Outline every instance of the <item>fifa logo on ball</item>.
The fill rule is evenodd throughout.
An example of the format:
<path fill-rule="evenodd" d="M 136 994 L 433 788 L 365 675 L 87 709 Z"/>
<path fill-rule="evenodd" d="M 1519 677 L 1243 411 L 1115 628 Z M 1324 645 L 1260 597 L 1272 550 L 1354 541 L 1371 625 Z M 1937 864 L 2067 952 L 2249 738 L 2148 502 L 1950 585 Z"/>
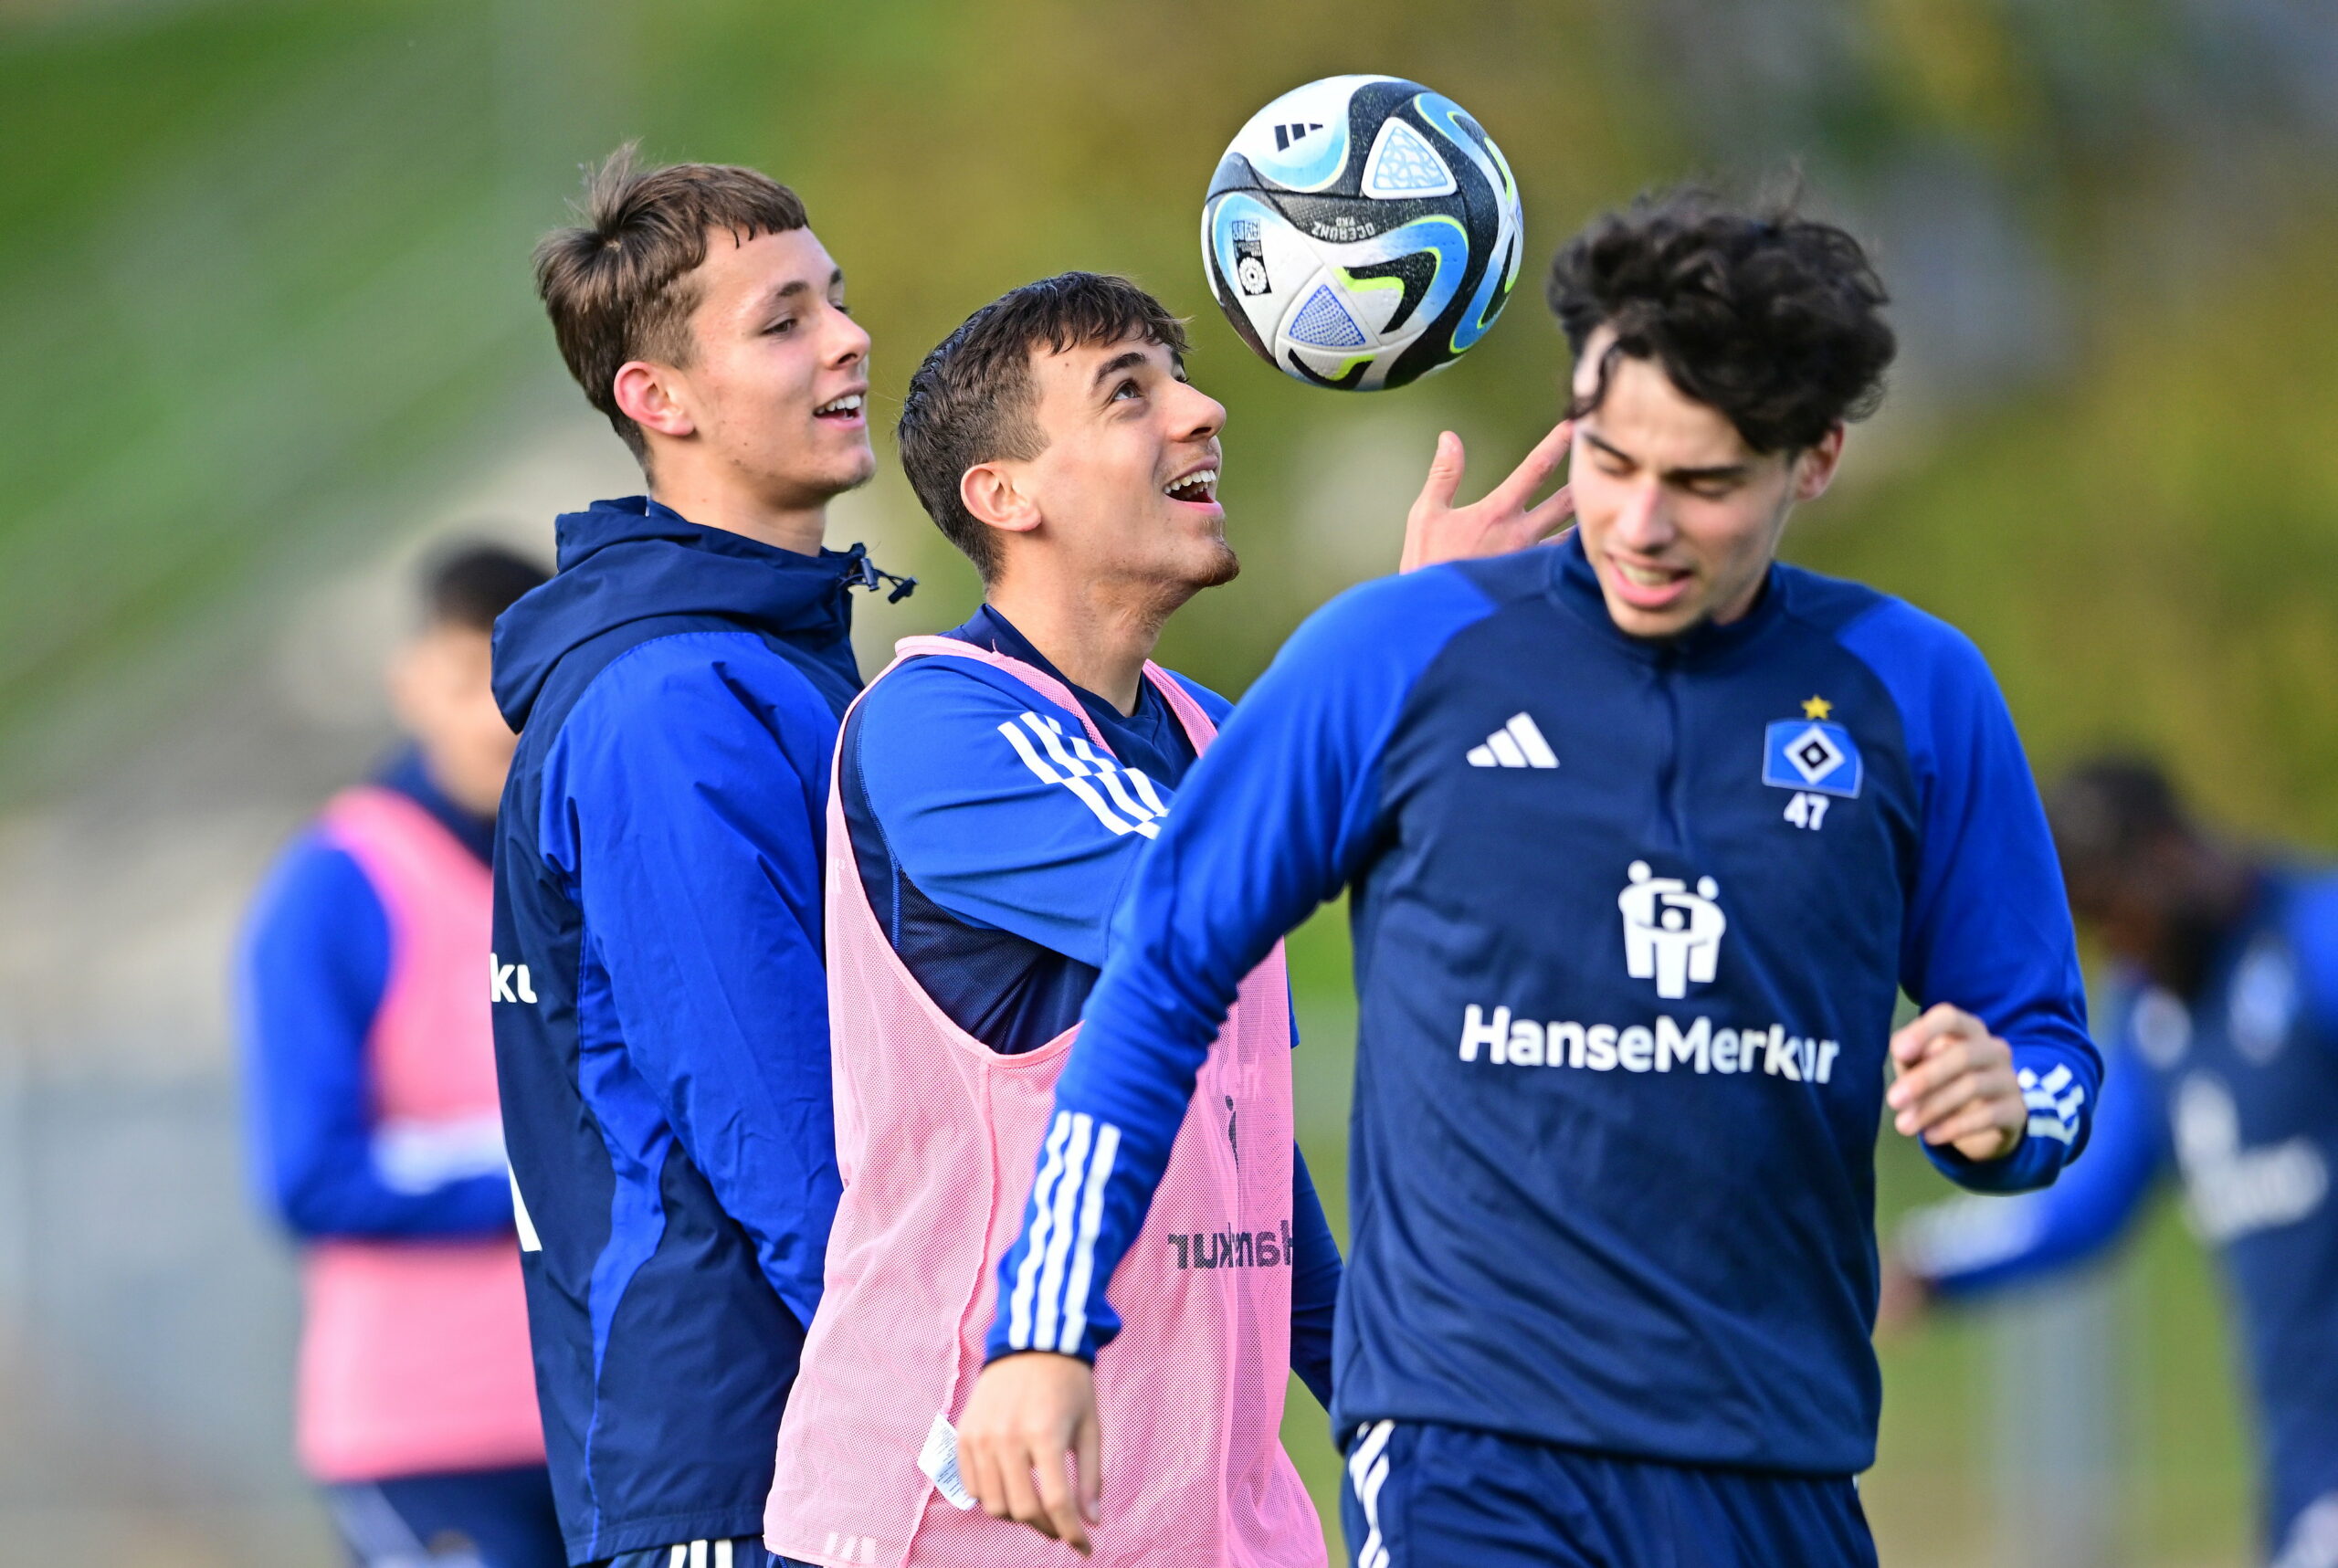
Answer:
<path fill-rule="evenodd" d="M 1634 979 L 1654 979 L 1659 998 L 1685 998 L 1689 984 L 1709 984 L 1714 979 L 1722 939 L 1728 922 L 1717 903 L 1718 885 L 1711 877 L 1700 878 L 1692 893 L 1683 879 L 1654 877 L 1647 862 L 1636 860 L 1628 868 L 1628 884 L 1618 898 L 1624 930 L 1627 973 Z"/>
<path fill-rule="evenodd" d="M 1259 223 L 1253 220 L 1237 219 L 1231 223 L 1231 234 L 1237 257 L 1236 281 L 1245 296 L 1261 295 L 1269 291 L 1270 285 L 1264 260 L 1263 242 Z"/>

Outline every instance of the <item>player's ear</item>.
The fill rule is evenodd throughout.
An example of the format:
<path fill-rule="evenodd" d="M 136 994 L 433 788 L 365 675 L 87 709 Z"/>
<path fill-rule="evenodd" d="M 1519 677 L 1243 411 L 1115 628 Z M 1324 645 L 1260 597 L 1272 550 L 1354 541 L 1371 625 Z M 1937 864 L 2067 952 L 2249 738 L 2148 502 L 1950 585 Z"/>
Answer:
<path fill-rule="evenodd" d="M 1037 507 L 1017 484 L 1016 465 L 998 461 L 974 465 L 962 473 L 959 496 L 968 513 L 985 525 L 1013 532 L 1027 532 L 1037 527 L 1040 518 Z"/>
<path fill-rule="evenodd" d="M 642 428 L 672 437 L 686 437 L 695 433 L 695 423 L 685 403 L 685 390 L 680 374 L 672 368 L 637 359 L 621 365 L 613 379 L 613 396 L 620 411 Z"/>
<path fill-rule="evenodd" d="M 1817 500 L 1828 489 L 1839 467 L 1847 433 L 1845 426 L 1838 422 L 1830 427 L 1818 442 L 1796 455 L 1793 478 L 1794 499 L 1797 503 Z"/>

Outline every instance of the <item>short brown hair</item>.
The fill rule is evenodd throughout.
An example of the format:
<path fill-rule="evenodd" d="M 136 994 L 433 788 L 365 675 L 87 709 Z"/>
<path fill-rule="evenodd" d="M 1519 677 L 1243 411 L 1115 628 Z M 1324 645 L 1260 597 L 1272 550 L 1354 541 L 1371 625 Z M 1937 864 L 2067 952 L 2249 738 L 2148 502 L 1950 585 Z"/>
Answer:
<path fill-rule="evenodd" d="M 686 279 L 705 260 L 711 232 L 724 229 L 738 242 L 807 226 L 806 210 L 795 193 L 753 169 L 704 163 L 643 167 L 637 144 L 629 142 L 588 173 L 580 225 L 554 229 L 539 241 L 533 255 L 536 287 L 552 321 L 561 353 L 592 405 L 603 413 L 639 461 L 648 464 L 648 446 L 638 426 L 617 407 L 613 378 L 624 363 L 641 357 L 686 367 L 694 351 L 686 323 L 699 299 Z"/>
<path fill-rule="evenodd" d="M 1000 565 L 995 532 L 964 509 L 959 482 L 967 469 L 986 461 L 1032 458 L 1045 450 L 1045 441 L 1032 416 L 1031 353 L 1043 342 L 1058 354 L 1075 347 L 1135 337 L 1166 347 L 1181 362 L 1188 347 L 1182 322 L 1151 294 L 1123 277 L 1074 271 L 1019 287 L 977 310 L 927 356 L 911 380 L 896 431 L 902 464 L 917 496 L 946 538 L 971 560 L 987 583 Z"/>

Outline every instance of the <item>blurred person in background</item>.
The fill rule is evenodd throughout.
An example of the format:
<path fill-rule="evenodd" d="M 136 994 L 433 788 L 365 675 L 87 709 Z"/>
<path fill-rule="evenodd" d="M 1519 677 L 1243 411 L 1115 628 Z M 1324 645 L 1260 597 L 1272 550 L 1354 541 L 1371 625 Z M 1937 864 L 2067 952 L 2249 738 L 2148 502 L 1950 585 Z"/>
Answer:
<path fill-rule="evenodd" d="M 495 811 L 515 744 L 490 691 L 490 630 L 498 615 L 546 577 L 540 566 L 500 548 L 478 544 L 445 554 L 425 573 L 421 626 L 399 648 L 388 671 L 391 704 L 408 742 L 373 782 L 342 793 L 282 855 L 256 900 L 237 976 L 256 1174 L 268 1205 L 302 1244 L 306 1310 L 299 1371 L 298 1447 L 356 1563 L 371 1568 L 433 1562 L 488 1568 L 555 1568 L 563 1562 L 535 1400 L 510 1181 L 502 1146 L 485 976 L 491 905 L 490 855 Z"/>
<path fill-rule="evenodd" d="M 839 715 L 859 689 L 847 589 L 878 582 L 863 551 L 823 548 L 828 502 L 874 473 L 864 411 L 869 338 L 845 308 L 844 277 L 791 191 L 754 170 L 711 164 L 637 166 L 628 147 L 594 174 L 578 225 L 549 234 L 536 250 L 537 284 L 569 370 L 641 463 L 648 490 L 558 519 L 558 574 L 501 618 L 495 645 L 495 694 L 520 741 L 499 824 L 492 1009 L 542 1411 L 558 1508 L 573 1561 L 643 1568 L 741 1568 L 765 1561 L 759 1538 L 780 1421 L 815 1309 L 838 1194 L 822 935 L 822 827 Z"/>
<path fill-rule="evenodd" d="M 2197 822 L 2154 763 L 2111 756 L 2077 767 L 2048 797 L 2048 814 L 2075 912 L 2113 961 L 2105 1047 L 2114 1059 L 2099 1108 L 2091 1153 L 2052 1188 L 2009 1205 L 1946 1204 L 1911 1216 L 1886 1277 L 1882 1321 L 1888 1329 L 1913 1323 L 1932 1302 L 1969 1301 L 2096 1258 L 2120 1237 L 2164 1173 L 2179 1180 L 2190 1225 L 2219 1257 L 2236 1312 L 2258 1421 L 2269 1557 L 2277 1568 L 2338 1568 L 2338 1206 L 2330 1200 L 2331 1172 L 2338 1161 L 2338 874 L 2286 854 L 2248 851 Z"/>

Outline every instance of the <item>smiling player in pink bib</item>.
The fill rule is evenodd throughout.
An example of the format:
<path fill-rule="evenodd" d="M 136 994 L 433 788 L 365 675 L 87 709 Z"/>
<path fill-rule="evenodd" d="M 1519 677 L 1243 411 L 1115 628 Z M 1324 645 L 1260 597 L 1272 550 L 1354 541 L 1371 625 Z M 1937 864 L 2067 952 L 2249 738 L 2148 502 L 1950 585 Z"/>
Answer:
<path fill-rule="evenodd" d="M 1016 1230 L 1032 1161 L 1110 1164 L 1089 1127 L 1049 1117 L 1052 1091 L 1134 859 L 1171 809 L 1174 787 L 1229 710 L 1225 700 L 1148 661 L 1163 621 L 1195 593 L 1235 575 L 1215 494 L 1223 408 L 1184 381 L 1180 327 L 1155 300 L 1125 280 L 1073 273 L 1019 289 L 978 312 L 930 356 L 911 384 L 900 423 L 904 463 L 929 511 L 984 574 L 985 605 L 948 637 L 909 638 L 846 720 L 829 810 L 827 951 L 842 1202 L 827 1254 L 825 1292 L 780 1436 L 765 1543 L 784 1559 L 822 1564 L 1017 1565 L 1072 1554 L 974 1510 L 954 1470 L 953 1424 L 981 1364 L 999 1258 Z M 1317 1515 L 1278 1438 L 1289 1367 L 1328 1404 L 1337 1251 L 1292 1139 L 1288 986 L 1279 949 L 1245 983 L 1180 1135 L 1148 1242 L 1121 1268 L 1116 1299 L 1129 1302 L 1122 1352 L 1099 1387 L 1114 1417 L 1115 1507 L 1093 1541 L 1098 1562 L 1319 1568 L 1325 1559 Z M 1056 1240 L 1037 1272 L 1090 1268 L 1081 1187 L 1065 1184 Z"/>

